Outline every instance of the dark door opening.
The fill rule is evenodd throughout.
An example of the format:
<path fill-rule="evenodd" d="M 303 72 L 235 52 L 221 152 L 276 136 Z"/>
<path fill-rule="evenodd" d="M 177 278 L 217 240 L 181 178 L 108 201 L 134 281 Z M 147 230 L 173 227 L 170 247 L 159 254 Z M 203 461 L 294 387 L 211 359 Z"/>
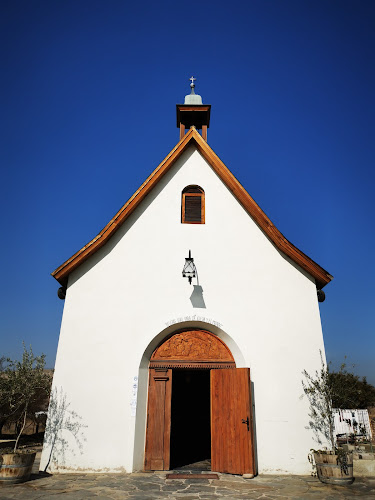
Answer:
<path fill-rule="evenodd" d="M 171 415 L 170 465 L 171 469 L 198 462 L 205 460 L 210 459 L 211 455 L 210 405 L 210 370 L 206 369 L 200 370 L 178 369 L 173 369 L 172 386 Z"/>

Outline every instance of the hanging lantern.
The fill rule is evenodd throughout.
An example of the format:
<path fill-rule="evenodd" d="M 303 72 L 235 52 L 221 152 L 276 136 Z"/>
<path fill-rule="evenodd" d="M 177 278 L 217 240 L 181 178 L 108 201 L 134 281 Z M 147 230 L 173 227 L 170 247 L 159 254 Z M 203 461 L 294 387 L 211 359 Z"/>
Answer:
<path fill-rule="evenodd" d="M 185 259 L 185 264 L 182 272 L 182 276 L 188 278 L 190 285 L 192 281 L 192 278 L 195 278 L 197 274 L 196 268 L 194 263 L 194 259 L 191 256 L 191 252 L 189 249 L 189 257 Z"/>

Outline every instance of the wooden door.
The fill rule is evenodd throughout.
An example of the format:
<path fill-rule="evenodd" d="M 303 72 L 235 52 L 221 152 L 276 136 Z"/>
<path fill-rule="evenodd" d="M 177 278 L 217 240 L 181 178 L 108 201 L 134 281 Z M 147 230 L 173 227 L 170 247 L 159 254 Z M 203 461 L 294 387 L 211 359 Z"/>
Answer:
<path fill-rule="evenodd" d="M 169 470 L 170 462 L 170 444 L 171 410 L 172 376 L 172 369 L 160 368 L 151 368 L 149 378 L 148 405 L 146 438 L 145 461 L 145 470 Z"/>
<path fill-rule="evenodd" d="M 253 437 L 253 427 L 250 382 L 250 368 L 239 368 L 237 369 L 227 369 L 211 370 L 211 467 L 213 471 L 237 474 L 251 473 L 255 475 Z"/>

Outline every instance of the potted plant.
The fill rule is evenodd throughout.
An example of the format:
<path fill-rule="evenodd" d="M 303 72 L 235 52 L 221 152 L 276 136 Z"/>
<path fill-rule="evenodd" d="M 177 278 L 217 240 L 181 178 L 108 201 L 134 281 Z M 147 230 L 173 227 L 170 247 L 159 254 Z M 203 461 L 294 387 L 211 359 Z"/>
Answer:
<path fill-rule="evenodd" d="M 351 453 L 338 448 L 336 444 L 334 425 L 333 406 L 333 401 L 340 397 L 338 393 L 346 390 L 345 385 L 340 386 L 332 384 L 332 379 L 329 367 L 324 361 L 320 351 L 321 361 L 321 368 L 311 375 L 305 370 L 302 372 L 305 378 L 302 382 L 304 393 L 308 399 L 310 406 L 309 418 L 310 416 L 309 426 L 314 432 L 315 438 L 319 445 L 323 445 L 323 439 L 329 446 L 319 450 L 311 450 L 309 457 L 309 461 L 313 466 L 320 481 L 324 483 L 337 484 L 350 484 L 354 481 L 353 472 L 353 457 Z"/>
<path fill-rule="evenodd" d="M 34 356 L 31 347 L 28 351 L 24 345 L 22 361 L 14 361 L 7 358 L 0 374 L 0 399 L 2 403 L 2 409 L 8 421 L 19 422 L 15 443 L 12 450 L 3 450 L 0 455 L 0 483 L 19 483 L 27 480 L 30 476 L 36 453 L 32 451 L 19 448 L 20 438 L 25 428 L 27 420 L 35 410 L 35 403 L 49 397 L 51 382 L 50 375 L 45 372 L 45 355 Z"/>

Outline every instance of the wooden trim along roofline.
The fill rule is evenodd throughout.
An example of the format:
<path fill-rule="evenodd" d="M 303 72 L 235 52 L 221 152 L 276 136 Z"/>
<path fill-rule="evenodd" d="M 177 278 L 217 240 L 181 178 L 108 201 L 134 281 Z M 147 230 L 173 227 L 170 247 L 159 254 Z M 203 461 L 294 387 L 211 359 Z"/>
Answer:
<path fill-rule="evenodd" d="M 69 274 L 106 243 L 109 239 L 142 201 L 158 182 L 169 170 L 176 161 L 192 142 L 198 150 L 257 224 L 276 246 L 280 250 L 315 279 L 317 288 L 321 289 L 332 280 L 332 276 L 326 271 L 286 239 L 251 197 L 244 188 L 195 129 L 191 128 L 188 132 L 132 196 L 102 230 L 98 235 L 50 274 L 62 285 L 66 287 Z"/>

